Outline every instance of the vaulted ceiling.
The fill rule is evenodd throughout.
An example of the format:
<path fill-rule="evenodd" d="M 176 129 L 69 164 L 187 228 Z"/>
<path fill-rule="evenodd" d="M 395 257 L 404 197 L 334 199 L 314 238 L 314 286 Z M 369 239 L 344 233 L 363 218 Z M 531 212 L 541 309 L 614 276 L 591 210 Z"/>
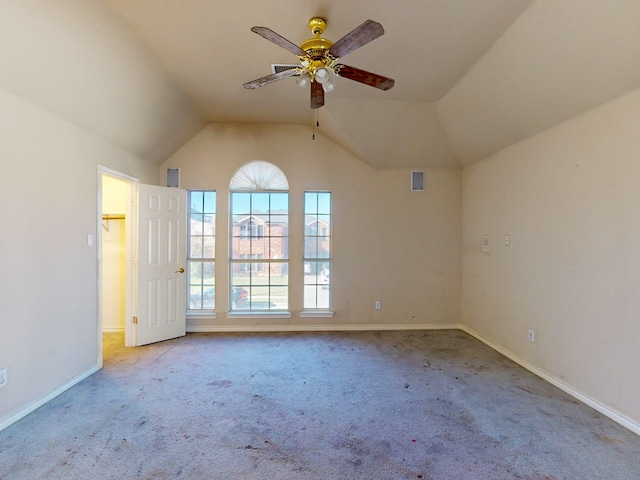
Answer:
<path fill-rule="evenodd" d="M 346 64 L 396 79 L 394 88 L 386 92 L 339 77 L 334 91 L 326 95 L 326 105 L 318 110 L 319 134 L 325 135 L 377 168 L 461 168 L 640 86 L 640 4 L 639 0 L 378 0 L 286 0 L 256 1 L 192 0 L 59 0 L 8 0 L 0 5 L 0 87 L 19 95 L 150 160 L 162 162 L 208 122 L 297 124 L 311 127 L 313 119 L 308 90 L 300 90 L 292 77 L 254 90 L 243 89 L 243 83 L 269 74 L 271 63 L 296 63 L 296 56 L 251 32 L 252 25 L 268 27 L 297 44 L 311 37 L 308 20 L 317 15 L 327 19 L 326 38 L 335 41 L 369 18 L 382 23 L 386 34 L 341 59 Z"/>
<path fill-rule="evenodd" d="M 309 90 L 299 90 L 294 79 L 285 79 L 253 91 L 242 88 L 243 83 L 270 74 L 272 63 L 297 64 L 296 56 L 251 32 L 252 25 L 268 27 L 298 45 L 312 36 L 309 26 L 310 17 L 320 16 L 328 22 L 323 37 L 335 41 L 369 18 L 381 23 L 386 31 L 384 35 L 341 59 L 345 64 L 394 78 L 395 87 L 386 92 L 342 78 L 336 80 L 336 89 L 325 97 L 325 106 L 318 111 L 321 131 L 377 168 L 430 166 L 459 169 L 459 163 L 442 127 L 435 103 L 446 95 L 528 7 L 532 0 L 491 0 L 479 2 L 464 0 L 402 0 L 367 2 L 356 0 L 290 0 L 229 2 L 217 0 L 174 1 L 170 0 L 104 0 L 141 38 L 176 82 L 199 107 L 205 117 L 212 122 L 274 123 L 312 125 L 312 112 L 309 105 Z"/>

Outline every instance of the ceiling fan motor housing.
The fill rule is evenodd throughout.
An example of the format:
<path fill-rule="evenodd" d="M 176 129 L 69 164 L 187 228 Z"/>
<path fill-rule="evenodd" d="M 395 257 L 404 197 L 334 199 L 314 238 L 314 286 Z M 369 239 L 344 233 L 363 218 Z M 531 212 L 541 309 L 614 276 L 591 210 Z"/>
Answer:
<path fill-rule="evenodd" d="M 313 35 L 318 37 L 322 35 L 322 34 L 326 28 L 326 21 L 323 19 L 319 17 L 314 17 L 309 21 L 309 25 Z"/>
<path fill-rule="evenodd" d="M 333 44 L 331 41 L 321 37 L 326 27 L 326 21 L 320 17 L 315 17 L 310 20 L 309 25 L 314 37 L 303 42 L 299 47 L 306 52 L 306 56 L 300 56 L 303 72 L 309 74 L 313 80 L 322 81 L 316 78 L 316 72 L 320 69 L 331 70 L 335 59 L 328 53 Z"/>
<path fill-rule="evenodd" d="M 305 51 L 312 60 L 319 60 L 325 57 L 328 51 L 334 43 L 322 37 L 321 36 L 326 27 L 326 22 L 323 18 L 315 17 L 310 20 L 309 25 L 314 37 L 303 42 L 300 46 L 301 49 Z"/>

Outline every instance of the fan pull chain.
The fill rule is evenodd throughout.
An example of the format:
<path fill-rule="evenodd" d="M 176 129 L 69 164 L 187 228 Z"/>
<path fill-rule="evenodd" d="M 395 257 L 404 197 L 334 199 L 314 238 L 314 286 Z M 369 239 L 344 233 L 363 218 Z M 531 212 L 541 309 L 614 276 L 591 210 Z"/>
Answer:
<path fill-rule="evenodd" d="M 312 140 L 315 140 L 315 129 L 316 123 L 317 123 L 315 118 L 316 114 L 316 110 L 312 110 Z"/>
<path fill-rule="evenodd" d="M 319 112 L 318 110 L 314 110 L 313 112 L 312 110 L 312 140 L 315 140 L 315 128 L 320 126 L 319 125 Z"/>

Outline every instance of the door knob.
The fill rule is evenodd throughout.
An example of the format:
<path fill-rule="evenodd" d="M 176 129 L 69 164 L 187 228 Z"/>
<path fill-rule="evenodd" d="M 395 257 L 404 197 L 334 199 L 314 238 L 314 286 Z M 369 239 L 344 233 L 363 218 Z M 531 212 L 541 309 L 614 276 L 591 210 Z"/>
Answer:
<path fill-rule="evenodd" d="M 181 268 L 174 273 L 184 273 L 185 269 L 184 271 L 184 268 Z"/>

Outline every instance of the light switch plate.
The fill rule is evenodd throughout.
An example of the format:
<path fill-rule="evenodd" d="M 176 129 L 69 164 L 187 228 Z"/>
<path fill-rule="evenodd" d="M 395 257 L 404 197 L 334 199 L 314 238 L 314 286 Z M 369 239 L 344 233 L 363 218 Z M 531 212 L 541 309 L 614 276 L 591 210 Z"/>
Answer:
<path fill-rule="evenodd" d="M 482 237 L 482 252 L 490 252 L 490 236 L 488 235 L 486 235 Z"/>

